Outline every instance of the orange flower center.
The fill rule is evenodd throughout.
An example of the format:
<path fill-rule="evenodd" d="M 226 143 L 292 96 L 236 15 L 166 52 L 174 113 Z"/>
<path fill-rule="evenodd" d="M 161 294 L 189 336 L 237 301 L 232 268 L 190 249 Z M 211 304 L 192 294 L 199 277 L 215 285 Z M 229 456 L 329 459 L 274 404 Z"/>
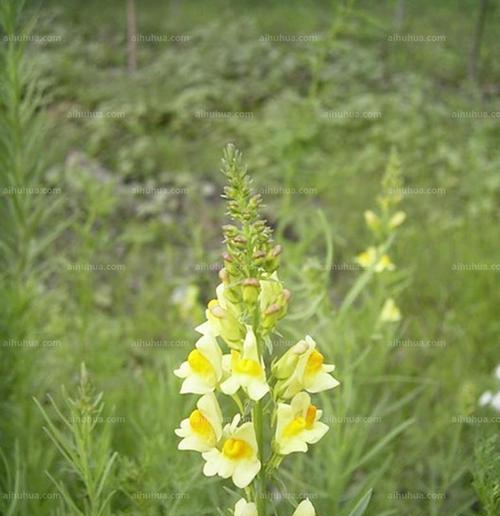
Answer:
<path fill-rule="evenodd" d="M 245 441 L 235 438 L 230 438 L 225 441 L 222 451 L 224 455 L 232 459 L 239 459 L 250 456 L 252 452 L 250 445 Z"/>
<path fill-rule="evenodd" d="M 306 374 L 314 374 L 318 372 L 322 367 L 324 360 L 324 358 L 322 354 L 316 350 L 313 350 L 308 359 L 306 366 Z"/>
<path fill-rule="evenodd" d="M 210 423 L 206 417 L 196 408 L 189 417 L 189 422 L 191 427 L 194 432 L 202 436 L 205 440 L 210 441 L 215 441 L 215 433 Z"/>
<path fill-rule="evenodd" d="M 210 375 L 214 373 L 213 367 L 209 361 L 198 349 L 193 349 L 189 354 L 187 360 L 192 370 L 197 373 L 203 375 Z"/>
<path fill-rule="evenodd" d="M 307 409 L 305 417 L 301 416 L 296 416 L 285 428 L 283 433 L 285 437 L 291 437 L 295 436 L 303 431 L 303 430 L 312 428 L 316 420 L 317 409 L 314 405 L 310 405 Z"/>
<path fill-rule="evenodd" d="M 261 373 L 261 367 L 257 361 L 251 359 L 245 358 L 241 358 L 239 353 L 236 351 L 232 351 L 232 366 L 233 372 L 258 377 Z"/>

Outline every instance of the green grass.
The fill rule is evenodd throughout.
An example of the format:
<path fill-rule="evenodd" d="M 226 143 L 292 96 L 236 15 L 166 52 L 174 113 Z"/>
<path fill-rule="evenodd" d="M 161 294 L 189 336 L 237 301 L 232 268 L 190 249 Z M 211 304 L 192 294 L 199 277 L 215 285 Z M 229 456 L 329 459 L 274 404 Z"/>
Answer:
<path fill-rule="evenodd" d="M 468 50 L 476 16 L 476 2 L 406 2 L 407 14 L 401 34 L 446 34 L 445 43 L 392 43 L 394 2 L 355 2 L 350 11 L 333 2 L 191 2 L 147 2 L 139 6 L 140 34 L 188 34 L 187 43 L 140 43 L 138 73 L 126 73 L 125 2 L 28 2 L 22 21 L 36 14 L 32 34 L 61 34 L 62 42 L 2 46 L 0 106 L 0 187 L 42 185 L 61 189 L 53 196 L 1 196 L 1 359 L 0 490 L 0 514 L 69 514 L 49 474 L 81 504 L 86 497 L 76 476 L 42 428 L 47 423 L 33 401 L 35 396 L 58 431 L 70 436 L 45 394 L 63 407 L 61 384 L 74 397 L 82 361 L 97 392 L 104 392 L 103 418 L 116 418 L 96 425 L 93 436 L 106 447 L 95 460 L 118 453 L 108 478 L 111 514 L 211 515 L 236 501 L 228 483 L 203 477 L 196 454 L 177 452 L 174 430 L 196 400 L 179 394 L 179 381 L 172 374 L 197 339 L 192 328 L 203 320 L 205 306 L 217 283 L 224 217 L 220 158 L 227 141 L 235 141 L 243 151 L 278 242 L 285 248 L 280 274 L 294 295 L 281 342 L 289 343 L 310 332 L 336 365 L 341 387 L 322 399 L 332 429 L 307 457 L 289 457 L 281 480 L 295 499 L 308 492 L 320 515 L 348 514 L 369 488 L 375 489 L 365 515 L 494 514 L 498 506 L 495 463 L 487 457 L 498 453 L 498 423 L 452 423 L 455 416 L 493 417 L 496 413 L 476 406 L 481 392 L 493 388 L 492 372 L 498 362 L 498 271 L 455 271 L 455 264 L 498 264 L 499 132 L 497 119 L 456 119 L 451 114 L 463 111 L 498 111 L 498 64 L 500 12 L 494 4 L 487 21 L 478 85 L 466 80 Z M 363 210 L 373 209 L 391 147 L 398 148 L 406 187 L 441 188 L 444 194 L 409 194 L 401 202 L 407 216 L 390 253 L 399 268 L 385 281 L 370 279 L 346 311 L 339 308 L 363 274 L 346 266 L 372 241 L 363 221 Z M 397 327 L 376 327 L 380 308 L 388 296 L 395 297 L 404 317 Z M 318 43 L 279 43 L 258 41 L 263 34 L 322 34 Z M 197 111 L 248 112 L 251 118 L 218 120 L 196 118 Z M 325 113 L 337 111 L 381 112 L 379 119 L 328 118 Z M 68 118 L 74 111 L 124 112 L 121 118 Z M 76 265 L 122 266 L 120 270 L 74 270 Z M 292 514 L 291 504 L 275 497 L 277 514 Z M 134 194 L 136 188 L 162 188 L 161 193 Z M 54 344 L 28 347 L 29 340 Z"/>

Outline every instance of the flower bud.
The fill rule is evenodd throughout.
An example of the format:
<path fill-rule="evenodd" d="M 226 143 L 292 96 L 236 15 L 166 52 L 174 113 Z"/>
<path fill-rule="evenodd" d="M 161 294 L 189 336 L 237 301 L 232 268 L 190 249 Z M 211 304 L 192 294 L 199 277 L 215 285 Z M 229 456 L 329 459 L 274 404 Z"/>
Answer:
<path fill-rule="evenodd" d="M 282 252 L 282 245 L 277 245 L 271 250 L 266 257 L 265 264 L 266 270 L 269 272 L 274 272 L 278 268 L 279 264 L 279 258 Z"/>
<path fill-rule="evenodd" d="M 217 332 L 226 343 L 231 347 L 238 349 L 241 347 L 241 342 L 245 335 L 244 327 L 239 322 L 231 310 L 225 309 L 222 307 L 217 299 L 213 299 L 208 303 L 208 307 L 206 311 L 206 315 L 209 322 L 216 328 Z"/>
<path fill-rule="evenodd" d="M 393 215 L 389 221 L 389 226 L 391 229 L 395 228 L 399 226 L 404 222 L 406 218 L 406 214 L 402 211 L 398 211 Z"/>
<path fill-rule="evenodd" d="M 275 303 L 270 305 L 269 305 L 263 314 L 262 325 L 264 330 L 269 330 L 273 328 L 276 324 L 280 317 L 280 314 L 282 307 Z"/>
<path fill-rule="evenodd" d="M 243 295 L 243 300 L 246 304 L 251 305 L 257 301 L 260 290 L 260 284 L 258 280 L 254 278 L 248 278 L 243 281 L 242 285 Z"/>
<path fill-rule="evenodd" d="M 380 218 L 371 210 L 365 210 L 364 215 L 365 221 L 367 225 L 371 230 L 376 232 L 380 229 L 381 223 Z"/>
<path fill-rule="evenodd" d="M 247 244 L 247 239 L 241 235 L 236 235 L 233 239 L 232 237 L 232 242 L 236 247 L 240 248 L 244 248 Z"/>
<path fill-rule="evenodd" d="M 228 253 L 226 251 L 223 255 L 224 265 L 224 267 L 230 276 L 235 276 L 237 272 L 237 267 L 234 261 L 232 256 Z"/>
<path fill-rule="evenodd" d="M 287 350 L 284 354 L 272 367 L 272 374 L 278 379 L 282 380 L 288 378 L 292 374 L 296 367 L 300 356 L 309 350 L 310 346 L 305 340 L 302 340 Z"/>
<path fill-rule="evenodd" d="M 260 250 L 256 250 L 253 254 L 253 258 L 256 264 L 259 265 L 263 264 L 266 254 L 264 251 Z"/>
<path fill-rule="evenodd" d="M 218 275 L 221 281 L 226 285 L 229 283 L 229 275 L 228 271 L 224 268 L 223 268 L 219 271 Z"/>

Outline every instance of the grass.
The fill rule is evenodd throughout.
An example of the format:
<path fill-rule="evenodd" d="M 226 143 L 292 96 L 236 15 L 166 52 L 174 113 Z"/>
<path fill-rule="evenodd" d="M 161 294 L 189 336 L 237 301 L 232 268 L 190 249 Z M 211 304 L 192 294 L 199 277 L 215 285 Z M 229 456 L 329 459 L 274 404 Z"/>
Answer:
<path fill-rule="evenodd" d="M 66 495 L 82 510 L 99 475 L 85 485 L 41 428 L 51 424 L 70 443 L 74 430 L 66 427 L 46 394 L 63 407 L 62 384 L 74 399 L 82 361 L 105 403 L 92 435 L 106 450 L 84 457 L 88 465 L 118 453 L 106 481 L 106 495 L 116 490 L 104 507 L 112 514 L 214 515 L 214 507 L 228 507 L 236 498 L 216 480 L 203 478 L 195 457 L 177 452 L 174 430 L 196 400 L 178 396 L 179 382 L 171 373 L 188 353 L 217 280 L 224 216 L 219 158 L 227 141 L 236 141 L 243 151 L 278 242 L 286 247 L 280 274 L 294 294 L 288 325 L 277 340 L 283 348 L 309 331 L 336 364 L 341 387 L 322 400 L 332 429 L 309 457 L 291 457 L 278 488 L 291 496 L 273 497 L 278 515 L 293 512 L 288 498 L 308 493 L 320 514 L 349 514 L 369 489 L 374 489 L 365 515 L 497 514 L 498 498 L 492 458 L 498 451 L 496 413 L 476 406 L 480 394 L 491 385 L 497 354 L 499 293 L 494 270 L 457 270 L 457 265 L 498 263 L 498 124 L 494 118 L 456 118 L 452 113 L 497 110 L 499 8 L 492 8 L 487 21 L 478 85 L 466 79 L 467 54 L 477 7 L 474 1 L 408 4 L 402 33 L 447 35 L 444 43 L 388 43 L 386 35 L 394 33 L 393 2 L 356 2 L 346 11 L 337 3 L 273 2 L 160 3 L 150 0 L 139 7 L 139 27 L 142 34 L 189 34 L 187 42 L 139 44 L 139 71 L 132 77 L 126 72 L 124 2 L 28 3 L 21 14 L 2 12 L 3 34 L 14 34 L 36 14 L 32 34 L 61 34 L 62 43 L 1 43 L 0 156 L 2 188 L 40 186 L 61 189 L 54 195 L 1 195 L 1 251 L 2 339 L 0 449 L 1 514 L 67 514 Z M 398 149 L 405 186 L 413 189 L 401 202 L 407 217 L 390 251 L 398 269 L 385 280 L 365 276 L 354 265 L 354 257 L 372 242 L 363 220 L 363 210 L 374 208 L 391 147 Z M 388 296 L 395 297 L 403 315 L 401 324 L 380 327 L 376 322 L 382 305 Z M 259 42 L 263 34 L 317 34 L 323 37 L 314 43 Z M 249 118 L 198 118 L 196 112 L 250 112 Z M 380 118 L 331 117 L 332 112 L 381 112 Z M 489 417 L 489 423 L 456 423 L 453 417 Z M 98 118 L 67 116 L 84 112 L 125 113 Z M 35 407 L 34 396 L 51 423 Z"/>

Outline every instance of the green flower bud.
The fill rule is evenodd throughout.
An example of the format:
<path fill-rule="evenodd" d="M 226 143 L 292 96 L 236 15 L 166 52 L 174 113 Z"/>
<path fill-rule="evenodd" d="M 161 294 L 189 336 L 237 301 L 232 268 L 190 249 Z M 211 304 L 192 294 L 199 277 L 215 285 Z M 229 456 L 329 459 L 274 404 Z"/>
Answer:
<path fill-rule="evenodd" d="M 256 250 L 253 254 L 253 258 L 255 262 L 257 265 L 261 265 L 263 264 L 266 257 L 266 253 L 264 251 L 260 250 Z"/>
<path fill-rule="evenodd" d="M 243 300 L 247 305 L 253 305 L 257 301 L 260 290 L 260 284 L 258 280 L 254 278 L 247 278 L 242 282 Z"/>
<path fill-rule="evenodd" d="M 279 258 L 282 252 L 282 245 L 277 245 L 271 250 L 266 257 L 265 264 L 266 269 L 269 272 L 274 272 L 279 266 Z"/>
<path fill-rule="evenodd" d="M 263 312 L 262 325 L 263 329 L 268 331 L 272 329 L 276 324 L 280 317 L 280 313 L 282 309 L 278 304 L 272 304 Z"/>
<path fill-rule="evenodd" d="M 241 343 L 245 335 L 245 329 L 243 325 L 241 325 L 231 310 L 224 309 L 215 298 L 208 303 L 208 308 L 206 312 L 207 318 L 211 324 L 215 327 L 223 340 L 231 347 L 237 349 L 241 349 Z"/>
<path fill-rule="evenodd" d="M 292 374 L 296 367 L 299 359 L 309 348 L 309 344 L 304 340 L 302 340 L 287 350 L 283 355 L 272 367 L 272 372 L 275 377 L 280 380 L 286 379 Z"/>

